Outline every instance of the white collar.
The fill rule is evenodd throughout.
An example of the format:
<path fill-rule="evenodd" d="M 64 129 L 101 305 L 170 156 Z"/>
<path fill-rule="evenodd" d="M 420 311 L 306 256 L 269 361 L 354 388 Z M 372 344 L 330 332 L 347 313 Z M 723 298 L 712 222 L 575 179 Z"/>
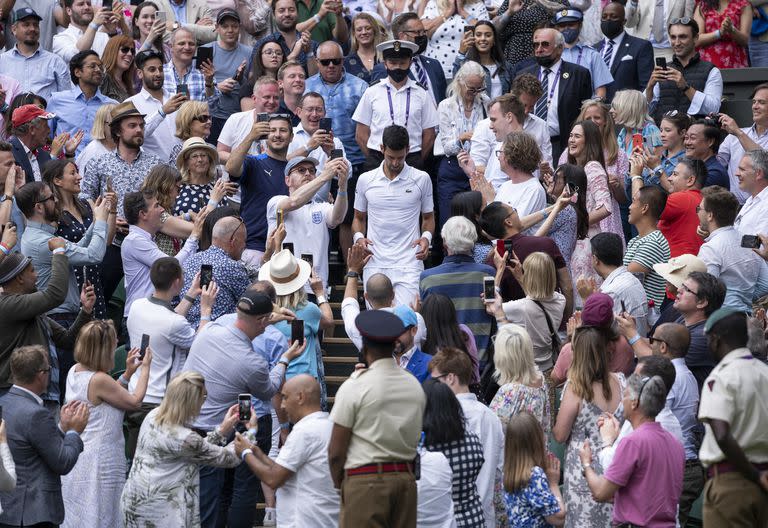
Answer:
<path fill-rule="evenodd" d="M 550 69 L 553 74 L 556 73 L 561 66 L 563 61 L 562 58 L 555 63 L 550 66 L 551 67 L 545 68 L 544 66 L 540 66 L 540 73 L 543 73 L 545 69 Z"/>
<path fill-rule="evenodd" d="M 618 46 L 624 38 L 625 32 L 626 31 L 622 31 L 621 33 L 612 39 L 607 38 L 609 37 L 604 36 L 604 43 L 606 47 L 611 39 L 614 43 L 614 46 Z"/>

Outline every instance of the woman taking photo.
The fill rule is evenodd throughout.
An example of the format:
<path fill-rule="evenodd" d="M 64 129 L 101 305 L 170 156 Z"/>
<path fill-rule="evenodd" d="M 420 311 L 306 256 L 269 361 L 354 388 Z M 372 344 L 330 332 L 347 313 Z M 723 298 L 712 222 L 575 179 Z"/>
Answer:
<path fill-rule="evenodd" d="M 609 372 L 607 358 L 605 352 L 606 342 L 599 330 L 589 327 L 578 327 L 575 332 L 572 343 L 573 349 L 573 362 L 568 372 L 568 381 L 565 386 L 553 433 L 555 440 L 560 443 L 567 443 L 564 473 L 564 498 L 569 510 L 565 526 L 574 528 L 588 526 L 611 526 L 612 504 L 599 503 L 594 500 L 582 472 L 579 456 L 579 450 L 584 441 L 588 439 L 592 445 L 600 445 L 600 435 L 596 420 L 604 413 L 615 414 L 621 402 L 625 383 L 624 375 Z M 603 469 L 598 460 L 593 466 L 594 471 L 602 475 Z"/>
<path fill-rule="evenodd" d="M 748 68 L 749 64 L 747 57 L 747 50 L 751 33 L 753 17 L 752 4 L 747 0 L 698 0 L 692 16 L 700 29 L 697 46 L 701 59 L 710 62 L 719 69 Z"/>
<path fill-rule="evenodd" d="M 164 57 L 164 62 L 169 62 L 171 59 L 170 47 L 162 41 L 166 31 L 166 25 L 161 21 L 156 20 L 156 15 L 158 8 L 154 2 L 145 1 L 138 4 L 135 9 L 131 22 L 133 36 L 135 43 L 136 53 L 142 51 L 153 50 L 162 53 Z"/>
<path fill-rule="evenodd" d="M 483 231 L 479 224 L 480 214 L 484 206 L 482 193 L 478 191 L 466 191 L 455 194 L 451 200 L 451 216 L 463 216 L 472 222 L 475 226 L 477 230 L 477 239 L 473 252 L 473 258 L 476 263 L 485 264 L 488 255 L 493 248 L 490 237 Z"/>
<path fill-rule="evenodd" d="M 423 419 L 423 432 L 424 446 L 427 450 L 440 452 L 447 458 L 453 472 L 452 489 L 456 526 L 460 528 L 485 528 L 485 518 L 476 482 L 477 477 L 483 464 L 483 447 L 478 436 L 466 428 L 465 417 L 460 404 L 450 387 L 436 379 L 428 379 L 423 384 L 426 397 L 426 403 Z"/>
<path fill-rule="evenodd" d="M 660 137 L 662 144 L 662 150 L 660 154 L 656 154 L 647 150 L 645 160 L 647 165 L 651 172 L 647 177 L 645 183 L 660 186 L 668 192 L 672 192 L 672 187 L 668 179 L 681 159 L 685 156 L 685 150 L 684 143 L 687 130 L 691 122 L 690 117 L 685 113 L 674 110 L 664 114 L 660 126 Z"/>
<path fill-rule="evenodd" d="M 513 417 L 521 412 L 528 412 L 536 418 L 548 438 L 552 423 L 551 412 L 551 403 L 547 384 L 543 375 L 536 365 L 531 338 L 523 327 L 515 324 L 501 324 L 495 338 L 494 359 L 495 368 L 494 379 L 501 385 L 489 406 L 497 415 L 505 428 Z"/>
<path fill-rule="evenodd" d="M 479 383 L 479 367 L 477 347 L 473 333 L 466 325 L 458 323 L 456 309 L 451 299 L 444 295 L 431 292 L 422 303 L 420 312 L 424 319 L 425 325 L 428 330 L 426 338 L 420 349 L 426 354 L 433 355 L 443 348 L 450 347 L 465 351 L 469 356 L 473 365 L 472 384 Z"/>
<path fill-rule="evenodd" d="M 440 213 L 439 230 L 449 217 L 451 200 L 456 193 L 471 191 L 468 179 L 456 157 L 461 150 L 469 151 L 472 134 L 479 121 L 487 117 L 486 106 L 489 100 L 484 90 L 485 72 L 477 62 L 469 61 L 460 68 L 447 90 L 446 98 L 438 104 L 439 132 L 435 142 L 434 152 L 435 156 L 441 156 L 439 165 L 437 190 Z"/>
<path fill-rule="evenodd" d="M 115 100 L 120 103 L 137 92 L 134 85 L 136 68 L 134 61 L 136 49 L 133 39 L 126 35 L 121 35 L 110 38 L 102 56 L 102 60 L 105 72 L 101 87 L 102 94 Z"/>
<path fill-rule="evenodd" d="M 473 31 L 465 31 L 459 47 L 459 51 L 454 62 L 453 69 L 454 76 L 465 62 L 472 61 L 479 63 L 485 72 L 485 86 L 487 96 L 492 99 L 509 92 L 511 81 L 497 37 L 496 28 L 493 23 L 485 20 L 476 23 Z"/>
<path fill-rule="evenodd" d="M 293 53 L 286 58 L 280 44 L 274 41 L 269 40 L 262 43 L 259 48 L 254 50 L 251 70 L 247 80 L 240 89 L 239 95 L 240 101 L 241 111 L 246 111 L 251 110 L 256 106 L 252 97 L 255 81 L 264 76 L 272 77 L 277 80 L 278 71 L 281 65 L 289 60 L 294 60 Z M 296 57 L 301 52 L 301 46 L 296 45 L 295 50 Z"/>
<path fill-rule="evenodd" d="M 191 429 L 191 425 L 199 414 L 207 395 L 204 378 L 197 372 L 187 371 L 179 374 L 170 381 L 161 405 L 147 415 L 140 430 L 136 452 L 120 501 L 121 520 L 126 528 L 142 528 L 148 526 L 161 526 L 169 528 L 179 528 L 200 525 L 199 489 L 200 485 L 199 470 L 200 465 L 228 468 L 236 467 L 241 461 L 235 452 L 232 444 L 222 447 L 233 432 L 238 419 L 238 404 L 233 405 L 228 411 L 221 425 L 203 437 Z"/>
<path fill-rule="evenodd" d="M 207 139 L 210 134 L 212 122 L 208 104 L 200 101 L 187 101 L 177 110 L 175 120 L 176 128 L 176 132 L 175 136 L 181 140 L 181 143 L 174 145 L 169 156 L 168 164 L 172 166 L 177 166 L 177 158 L 182 149 L 183 143 L 193 137 L 198 138 Z"/>
<path fill-rule="evenodd" d="M 114 350 L 117 346 L 117 337 L 112 320 L 88 322 L 79 332 L 73 356 L 77 362 L 68 372 L 66 384 L 67 402 L 78 400 L 86 403 L 91 411 L 86 428 L 80 435 L 84 447 L 73 469 L 62 477 L 62 495 L 67 513 L 63 526 L 69 528 L 83 526 L 109 528 L 119 525 L 119 503 L 126 475 L 125 444 L 123 433 L 123 422 L 125 411 L 139 411 L 147 389 L 152 358 L 152 350 L 148 346 L 142 359 L 139 348 L 132 348 L 127 356 L 125 373 L 116 381 L 108 374 L 115 366 Z M 128 390 L 129 382 L 139 366 L 143 366 L 138 382 L 132 392 Z"/>
<path fill-rule="evenodd" d="M 376 54 L 376 46 L 385 40 L 384 34 L 380 25 L 371 14 L 363 12 L 358 14 L 352 19 L 351 52 L 344 60 L 344 68 L 347 74 L 358 77 L 370 84 L 371 71 L 378 62 Z"/>
<path fill-rule="evenodd" d="M 81 177 L 74 162 L 67 160 L 51 160 L 45 165 L 41 179 L 51 188 L 56 199 L 58 222 L 55 235 L 76 244 L 80 243 L 83 239 L 90 240 L 91 234 L 89 230 L 94 221 L 93 208 L 92 204 L 79 198 Z M 93 286 L 96 299 L 93 312 L 94 319 L 103 319 L 107 318 L 106 303 L 102 282 L 102 263 L 93 265 L 73 267 L 75 277 L 79 291 L 85 286 L 86 282 Z M 112 205 L 107 224 L 107 245 L 111 244 L 115 234 L 117 198 L 114 193 L 106 193 L 105 198 L 111 200 Z"/>
<path fill-rule="evenodd" d="M 77 166 L 85 170 L 90 161 L 108 152 L 113 152 L 116 147 L 109 131 L 109 125 L 111 121 L 111 115 L 112 109 L 117 105 L 111 104 L 105 104 L 100 106 L 95 115 L 94 122 L 91 131 L 91 140 L 76 158 Z"/>
<path fill-rule="evenodd" d="M 484 2 L 480 0 L 428 0 L 422 16 L 429 40 L 425 55 L 439 61 L 443 69 L 446 79 L 449 83 L 453 76 L 453 67 L 458 51 L 456 47 L 456 42 L 461 42 L 465 34 L 465 27 L 472 24 L 478 20 L 485 20 L 489 18 Z"/>
<path fill-rule="evenodd" d="M 648 106 L 646 97 L 642 92 L 635 90 L 621 90 L 616 93 L 610 108 L 610 113 L 615 123 L 619 128 L 617 139 L 619 146 L 629 158 L 636 148 L 634 136 L 639 133 L 642 138 L 640 147 L 651 150 L 655 154 L 660 153 L 662 148 L 659 129 L 648 112 Z"/>

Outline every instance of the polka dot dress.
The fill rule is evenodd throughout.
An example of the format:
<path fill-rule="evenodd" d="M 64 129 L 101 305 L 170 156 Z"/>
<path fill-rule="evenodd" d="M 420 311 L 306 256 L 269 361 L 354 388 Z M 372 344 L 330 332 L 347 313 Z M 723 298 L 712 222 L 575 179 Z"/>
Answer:
<path fill-rule="evenodd" d="M 188 212 L 197 212 L 206 207 L 213 187 L 213 183 L 203 185 L 197 184 L 183 184 L 180 190 L 175 203 L 173 211 L 173 216 L 181 216 Z"/>
<path fill-rule="evenodd" d="M 523 0 L 523 8 L 512 16 L 508 24 L 499 35 L 506 59 L 511 69 L 519 62 L 533 56 L 533 31 L 551 19 L 551 14 L 546 10 L 535 0 Z M 509 0 L 504 0 L 498 11 L 499 15 L 503 14 L 508 10 Z"/>
<path fill-rule="evenodd" d="M 450 82 L 453 75 L 453 64 L 459 49 L 460 44 L 464 34 L 464 27 L 477 21 L 489 19 L 485 5 L 481 0 L 472 4 L 465 4 L 464 8 L 468 14 L 468 20 L 463 19 L 458 13 L 453 15 L 440 25 L 430 39 L 427 49 L 424 53 L 428 57 L 438 60 L 443 68 L 446 79 Z M 439 18 L 440 14 L 435 0 L 429 0 L 424 12 L 424 18 Z"/>

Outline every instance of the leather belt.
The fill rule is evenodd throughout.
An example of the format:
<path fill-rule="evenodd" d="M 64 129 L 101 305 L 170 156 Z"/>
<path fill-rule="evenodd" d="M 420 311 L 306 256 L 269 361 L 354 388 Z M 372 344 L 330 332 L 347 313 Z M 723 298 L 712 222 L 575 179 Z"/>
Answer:
<path fill-rule="evenodd" d="M 346 475 L 349 476 L 386 473 L 414 473 L 414 467 L 412 462 L 386 462 L 384 463 L 377 463 L 369 464 L 346 470 Z"/>
<path fill-rule="evenodd" d="M 707 477 L 712 478 L 717 475 L 722 474 L 734 472 L 738 472 L 739 471 L 732 463 L 725 461 L 716 463 L 707 468 Z M 751 463 L 752 466 L 759 471 L 768 470 L 768 463 Z"/>

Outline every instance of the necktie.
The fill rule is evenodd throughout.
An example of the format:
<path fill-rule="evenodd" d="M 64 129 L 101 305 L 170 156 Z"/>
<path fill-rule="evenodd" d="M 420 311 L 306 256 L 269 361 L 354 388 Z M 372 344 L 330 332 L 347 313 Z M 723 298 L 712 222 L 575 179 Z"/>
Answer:
<path fill-rule="evenodd" d="M 612 56 L 613 56 L 614 42 L 613 40 L 608 40 L 604 54 L 603 59 L 607 67 L 610 69 Z"/>
<path fill-rule="evenodd" d="M 666 28 L 664 8 L 665 4 L 665 0 L 656 0 L 653 19 L 652 33 L 656 42 L 658 43 L 663 42 Z"/>
<path fill-rule="evenodd" d="M 551 72 L 551 69 L 545 69 L 541 83 L 543 91 L 543 94 L 536 103 L 534 110 L 535 115 L 545 121 L 547 120 L 548 106 L 549 76 Z"/>
<path fill-rule="evenodd" d="M 416 72 L 418 81 L 425 89 L 429 90 L 428 78 L 425 70 L 420 63 L 420 58 L 416 57 L 413 62 Z"/>

